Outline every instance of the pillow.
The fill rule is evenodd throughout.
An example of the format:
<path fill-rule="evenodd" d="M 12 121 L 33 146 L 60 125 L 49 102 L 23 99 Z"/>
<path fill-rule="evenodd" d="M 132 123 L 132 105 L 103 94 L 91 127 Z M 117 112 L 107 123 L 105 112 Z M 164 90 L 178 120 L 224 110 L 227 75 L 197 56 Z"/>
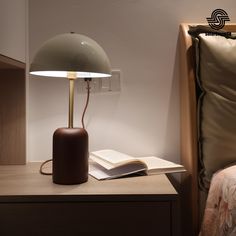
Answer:
<path fill-rule="evenodd" d="M 216 171 L 229 165 L 236 161 L 236 40 L 232 38 L 228 38 L 219 35 L 199 34 L 196 41 L 197 75 L 197 79 L 202 92 L 198 100 L 198 114 L 199 142 L 200 164 L 200 185 L 205 189 L 209 189 L 210 180 L 212 176 Z"/>

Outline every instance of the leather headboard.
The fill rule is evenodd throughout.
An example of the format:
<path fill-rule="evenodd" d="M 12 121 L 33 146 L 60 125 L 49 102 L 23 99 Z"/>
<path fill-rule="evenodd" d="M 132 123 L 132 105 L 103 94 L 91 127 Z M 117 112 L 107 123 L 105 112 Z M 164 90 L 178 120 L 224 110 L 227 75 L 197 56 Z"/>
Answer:
<path fill-rule="evenodd" d="M 236 163 L 236 39 L 227 34 L 223 35 L 217 35 L 209 33 L 201 33 L 194 37 L 196 52 L 196 74 L 199 85 L 201 89 L 201 93 L 198 99 L 198 137 L 200 160 L 200 184 L 204 189 L 208 189 L 211 178 L 215 172 L 232 164 Z"/>

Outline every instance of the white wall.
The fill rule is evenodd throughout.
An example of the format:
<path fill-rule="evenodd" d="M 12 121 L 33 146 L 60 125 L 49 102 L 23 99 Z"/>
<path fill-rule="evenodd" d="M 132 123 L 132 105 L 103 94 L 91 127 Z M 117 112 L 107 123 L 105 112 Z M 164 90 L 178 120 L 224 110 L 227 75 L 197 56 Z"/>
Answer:
<path fill-rule="evenodd" d="M 4 55 L 23 62 L 26 62 L 27 28 L 28 0 L 0 0 L 0 54 Z"/>
<path fill-rule="evenodd" d="M 113 148 L 134 155 L 155 155 L 179 162 L 179 101 L 177 45 L 178 33 L 178 27 L 181 22 L 206 22 L 205 18 L 209 16 L 214 9 L 222 8 L 228 12 L 232 22 L 236 20 L 236 0 L 220 1 L 200 0 L 196 1 L 190 0 L 67 0 L 30 0 L 29 7 L 30 56 L 31 60 L 38 47 L 47 39 L 57 34 L 73 31 L 86 35 L 94 39 L 102 46 L 109 56 L 113 69 L 120 69 L 122 73 L 122 92 L 112 94 L 96 94 L 92 95 L 86 118 L 87 127 L 90 137 L 90 151 L 105 148 Z M 61 79 L 31 78 L 29 85 L 29 123 L 28 160 L 41 160 L 51 158 L 52 133 L 58 127 L 67 126 L 67 107 L 68 85 L 66 80 Z M 75 123 L 80 124 L 78 122 L 85 99 L 83 95 L 76 95 L 77 111 Z"/>

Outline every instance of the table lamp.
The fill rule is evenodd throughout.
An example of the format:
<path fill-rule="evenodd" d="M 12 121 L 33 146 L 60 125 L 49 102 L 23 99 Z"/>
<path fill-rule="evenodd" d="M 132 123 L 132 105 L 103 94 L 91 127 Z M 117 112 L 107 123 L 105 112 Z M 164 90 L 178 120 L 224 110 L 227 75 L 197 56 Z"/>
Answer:
<path fill-rule="evenodd" d="M 111 76 L 111 72 L 109 60 L 105 52 L 95 41 L 88 37 L 77 33 L 68 33 L 58 35 L 48 40 L 38 50 L 30 66 L 30 74 L 41 76 L 54 77 L 58 78 L 63 77 L 69 79 L 69 106 L 68 127 L 63 128 L 59 128 L 54 132 L 53 137 L 52 174 L 53 182 L 57 184 L 79 184 L 87 181 L 88 177 L 88 158 L 89 154 L 88 145 L 88 134 L 84 128 L 74 128 L 73 123 L 74 93 L 74 83 L 75 79 L 80 78 L 87 79 L 108 77 Z"/>

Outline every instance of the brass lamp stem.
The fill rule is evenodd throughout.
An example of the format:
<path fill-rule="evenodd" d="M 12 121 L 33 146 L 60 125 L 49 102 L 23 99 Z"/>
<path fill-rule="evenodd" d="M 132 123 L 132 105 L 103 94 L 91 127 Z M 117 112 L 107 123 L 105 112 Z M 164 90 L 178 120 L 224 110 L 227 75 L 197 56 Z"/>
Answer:
<path fill-rule="evenodd" d="M 69 72 L 67 73 L 67 77 L 69 80 L 69 113 L 68 126 L 69 128 L 73 128 L 73 121 L 74 105 L 74 81 L 76 78 L 76 73 L 74 72 Z"/>

